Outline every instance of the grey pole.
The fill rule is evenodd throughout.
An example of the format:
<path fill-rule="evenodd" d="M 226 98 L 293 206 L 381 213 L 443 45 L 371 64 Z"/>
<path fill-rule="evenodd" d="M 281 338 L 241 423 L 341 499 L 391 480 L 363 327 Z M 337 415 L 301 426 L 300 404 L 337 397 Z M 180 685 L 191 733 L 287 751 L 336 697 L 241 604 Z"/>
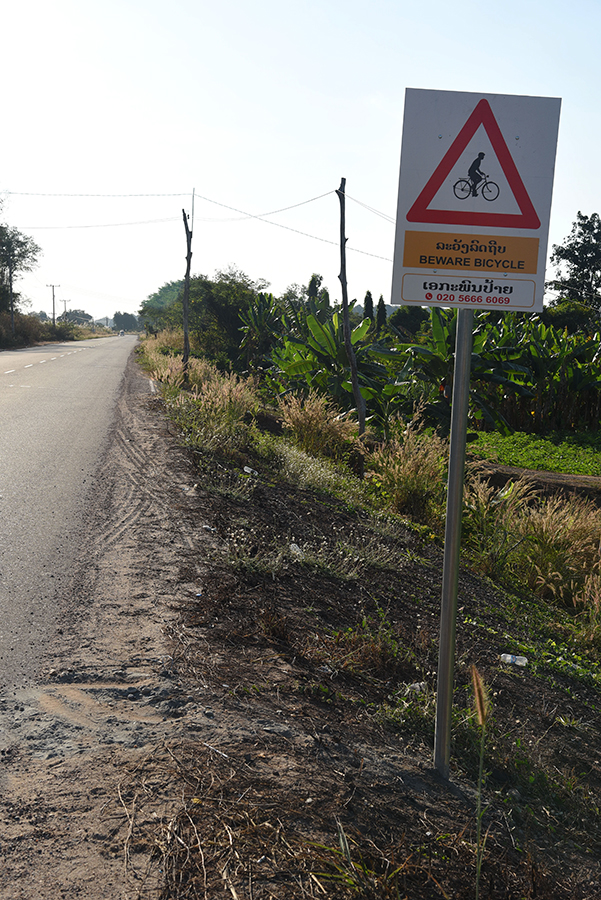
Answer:
<path fill-rule="evenodd" d="M 450 731 L 453 694 L 457 599 L 461 536 L 461 526 L 470 378 L 473 322 L 474 314 L 473 309 L 458 309 L 452 401 L 450 446 L 444 552 L 436 710 L 436 720 L 434 750 L 434 765 L 443 778 L 449 779 L 450 741 Z"/>

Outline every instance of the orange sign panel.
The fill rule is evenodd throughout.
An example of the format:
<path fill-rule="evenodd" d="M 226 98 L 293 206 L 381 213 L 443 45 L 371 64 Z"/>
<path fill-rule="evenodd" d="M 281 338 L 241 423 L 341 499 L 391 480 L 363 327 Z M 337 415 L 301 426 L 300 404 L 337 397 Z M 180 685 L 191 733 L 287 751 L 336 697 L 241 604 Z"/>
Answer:
<path fill-rule="evenodd" d="M 507 274 L 536 274 L 539 254 L 539 238 L 444 233 L 406 230 L 405 235 L 403 265 L 408 268 L 440 269 L 458 271 L 478 271 L 492 275 Z"/>

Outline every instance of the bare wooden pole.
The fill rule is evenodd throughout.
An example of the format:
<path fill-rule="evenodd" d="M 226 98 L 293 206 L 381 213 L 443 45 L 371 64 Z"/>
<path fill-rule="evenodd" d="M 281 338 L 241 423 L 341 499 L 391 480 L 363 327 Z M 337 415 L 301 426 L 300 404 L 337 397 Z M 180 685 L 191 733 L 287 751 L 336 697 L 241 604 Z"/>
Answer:
<path fill-rule="evenodd" d="M 14 338 L 15 335 L 15 322 L 14 305 L 13 282 L 13 263 L 12 250 L 9 259 L 9 293 L 10 305 L 11 327 L 11 331 Z"/>
<path fill-rule="evenodd" d="M 340 240 L 341 268 L 339 276 L 342 290 L 343 329 L 345 348 L 351 372 L 351 380 L 358 417 L 359 429 L 359 436 L 363 435 L 365 431 L 366 409 L 365 400 L 361 394 L 359 386 L 358 373 L 355 352 L 352 344 L 348 300 L 348 294 L 346 270 L 346 246 L 345 223 L 345 191 L 346 179 L 342 177 L 340 187 L 337 191 L 340 203 Z"/>
<path fill-rule="evenodd" d="M 192 239 L 192 232 L 189 227 L 188 220 L 185 210 L 182 210 L 184 224 L 186 236 L 187 250 L 186 261 L 187 261 L 184 285 L 183 306 L 183 328 L 184 334 L 183 365 L 184 383 L 187 383 L 188 377 L 188 367 L 190 350 L 189 335 L 189 302 L 190 276 L 192 253 L 191 247 Z"/>

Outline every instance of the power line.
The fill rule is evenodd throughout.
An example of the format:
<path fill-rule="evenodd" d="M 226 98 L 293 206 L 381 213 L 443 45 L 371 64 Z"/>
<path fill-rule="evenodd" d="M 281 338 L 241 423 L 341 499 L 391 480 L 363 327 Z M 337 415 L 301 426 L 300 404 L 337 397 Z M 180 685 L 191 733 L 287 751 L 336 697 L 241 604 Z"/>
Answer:
<path fill-rule="evenodd" d="M 395 224 L 396 220 L 394 217 L 389 216 L 389 215 L 379 211 L 372 207 L 346 194 L 347 199 L 349 199 L 356 203 L 365 209 L 382 218 L 388 221 L 393 224 Z"/>
<path fill-rule="evenodd" d="M 304 232 L 286 225 L 280 223 L 272 222 L 260 215 L 251 214 L 241 210 L 197 194 L 196 196 L 208 202 L 239 213 L 246 218 L 252 218 L 277 227 L 294 232 L 303 236 L 335 246 L 339 246 L 338 242 Z M 393 261 L 391 259 L 348 246 L 347 249 L 353 252 L 390 262 Z M 331 191 L 314 199 L 320 199 L 335 191 Z M 306 203 L 313 202 L 313 199 L 305 202 Z M 262 215 L 272 215 L 272 213 Z"/>
<path fill-rule="evenodd" d="M 237 217 L 220 218 L 208 217 L 202 217 L 202 221 L 228 222 L 243 221 L 249 218 L 261 218 L 273 215 L 300 207 L 335 193 L 335 191 L 329 191 L 323 194 L 305 201 L 283 208 L 261 214 L 243 214 Z M 215 201 L 202 197 L 206 201 L 217 205 L 224 206 L 224 204 L 220 204 Z M 231 207 L 224 207 L 230 209 L 235 209 Z"/>
<path fill-rule="evenodd" d="M 252 214 L 247 212 L 199 194 L 195 196 L 212 204 L 238 213 L 241 217 L 238 221 L 249 219 L 254 219 L 333 246 L 339 246 L 338 242 L 305 232 L 283 224 L 270 221 L 266 216 L 272 216 L 317 201 L 336 192 L 328 191 L 323 194 L 289 206 L 261 214 Z M 5 191 L 1 193 L 11 196 L 68 197 L 80 197 L 84 198 L 97 197 L 117 198 L 130 197 L 176 197 L 189 196 L 189 193 L 154 194 L 67 194 Z M 153 224 L 176 221 L 180 218 L 175 216 L 166 218 L 123 223 L 111 223 L 87 225 L 47 226 L 21 226 L 29 230 L 60 230 L 92 228 L 123 227 L 147 224 Z M 349 245 L 347 249 L 352 252 L 389 262 L 393 261 L 389 258 L 355 248 Z M 369 211 L 390 221 L 394 221 L 389 217 L 356 199 L 355 202 Z M 210 219 L 207 221 L 236 221 L 236 219 L 226 219 L 220 220 Z"/>
<path fill-rule="evenodd" d="M 76 229 L 103 228 L 122 227 L 169 222 L 180 220 L 178 216 L 166 218 L 131 222 L 97 224 L 79 225 L 43 226 L 20 226 L 24 229 L 29 230 L 55 230 Z"/>
<path fill-rule="evenodd" d="M 26 192 L 19 192 L 6 190 L 0 192 L 9 196 L 23 196 L 46 197 L 70 197 L 74 198 L 78 197 L 85 198 L 123 198 L 130 197 L 134 198 L 145 197 L 182 197 L 189 196 L 189 191 L 184 193 L 149 193 L 127 194 L 120 194 L 62 193 L 48 193 Z"/>

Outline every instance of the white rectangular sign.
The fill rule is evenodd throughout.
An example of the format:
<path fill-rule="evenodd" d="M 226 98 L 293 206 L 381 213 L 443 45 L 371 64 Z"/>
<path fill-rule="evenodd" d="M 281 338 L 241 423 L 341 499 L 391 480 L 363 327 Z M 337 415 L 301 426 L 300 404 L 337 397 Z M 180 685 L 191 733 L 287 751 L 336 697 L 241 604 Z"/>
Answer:
<path fill-rule="evenodd" d="M 542 311 L 550 211 L 561 100 L 549 98 L 406 89 L 391 303 L 529 311 Z"/>

